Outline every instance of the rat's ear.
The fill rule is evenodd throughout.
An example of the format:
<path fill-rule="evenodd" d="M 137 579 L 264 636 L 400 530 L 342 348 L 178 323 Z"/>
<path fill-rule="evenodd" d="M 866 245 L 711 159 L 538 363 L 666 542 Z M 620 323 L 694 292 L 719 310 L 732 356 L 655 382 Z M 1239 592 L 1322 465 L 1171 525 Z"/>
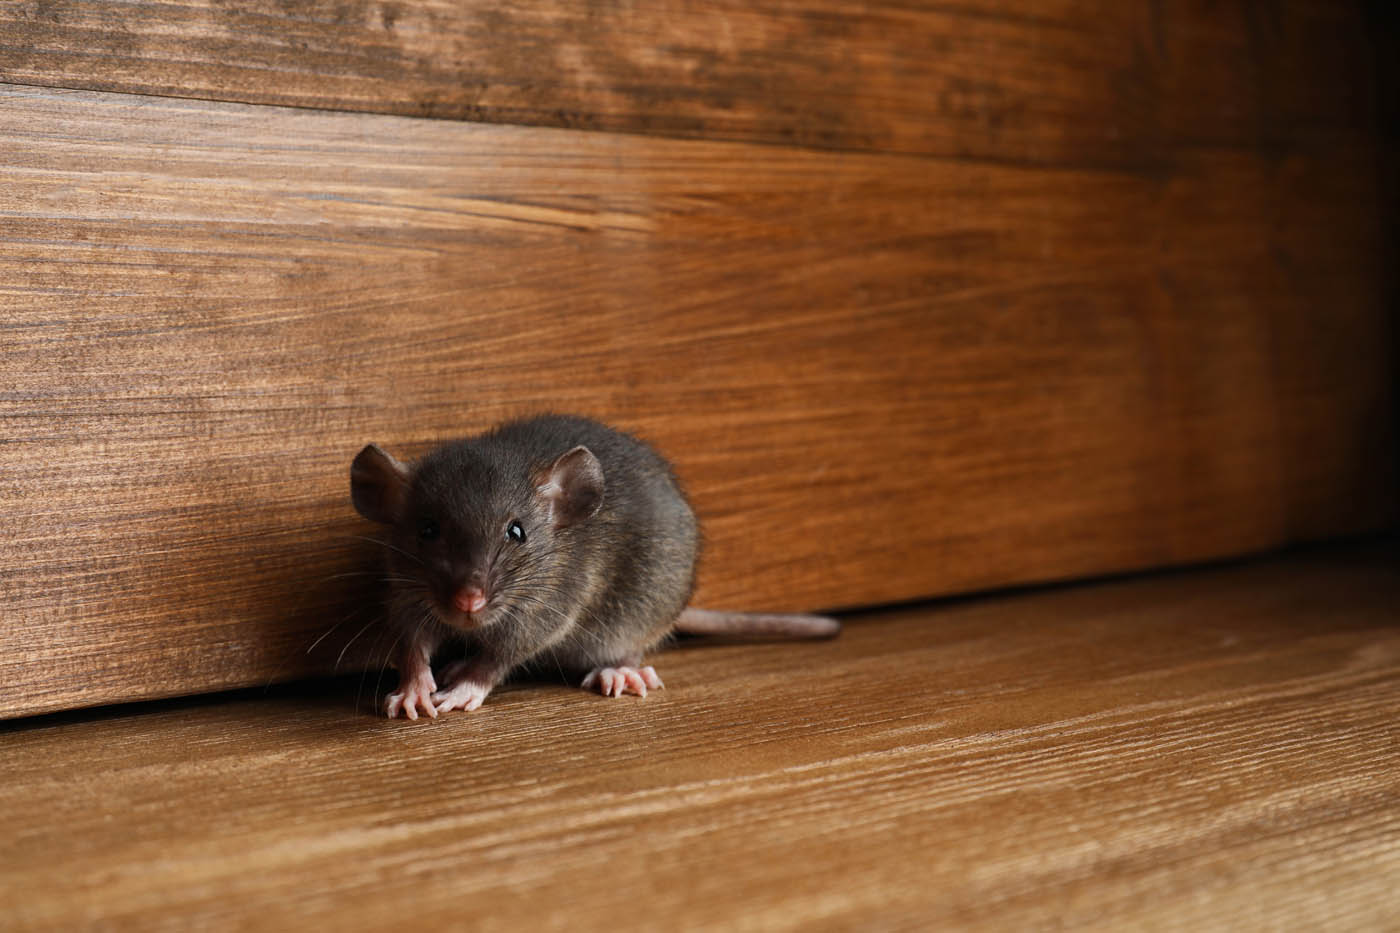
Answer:
<path fill-rule="evenodd" d="M 354 507 L 363 517 L 385 524 L 393 524 L 398 520 L 407 494 L 409 473 L 408 467 L 374 444 L 368 444 L 356 457 L 351 466 L 351 490 Z"/>
<path fill-rule="evenodd" d="M 557 528 L 572 525 L 593 515 L 602 504 L 604 489 L 604 476 L 600 463 L 592 452 L 584 446 L 578 446 L 561 455 L 552 465 L 536 474 L 536 493 L 546 505 L 550 519 Z"/>

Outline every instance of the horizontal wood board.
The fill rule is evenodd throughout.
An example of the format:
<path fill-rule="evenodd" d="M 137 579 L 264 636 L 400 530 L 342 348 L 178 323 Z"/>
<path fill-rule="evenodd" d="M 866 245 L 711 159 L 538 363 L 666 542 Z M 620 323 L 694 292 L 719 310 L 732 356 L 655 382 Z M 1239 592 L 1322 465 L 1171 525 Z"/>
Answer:
<path fill-rule="evenodd" d="M 1034 162 L 1156 167 L 1180 144 L 1277 148 L 1296 139 L 1372 132 L 1376 117 L 1374 28 L 1360 2 L 1217 0 L 1055 0 L 1049 3 L 967 0 L 958 3 L 846 2 L 839 0 L 666 0 L 647 4 L 406 0 L 255 0 L 233 4 L 209 0 L 13 0 L 0 6 L 0 80 L 17 83 L 485 121 Z"/>
<path fill-rule="evenodd" d="M 673 459 L 696 500 L 708 541 L 698 603 L 757 609 L 848 607 L 1209 558 L 1383 525 L 1395 516 L 1392 357 L 1373 151 L 1333 146 L 1283 159 L 1228 152 L 1197 152 L 1164 177 L 1028 168 L 7 87 L 0 90 L 0 366 L 7 382 L 0 394 L 0 712 L 6 715 L 260 683 L 328 668 L 361 624 L 372 529 L 349 509 L 347 463 L 367 440 L 409 455 L 512 414 L 548 408 L 590 413 L 647 436 Z"/>
<path fill-rule="evenodd" d="M 503 688 L 478 711 L 408 724 L 355 713 L 357 681 L 285 695 L 0 725 L 0 800 L 8 844 L 0 850 L 0 924 L 7 929 L 395 929 L 407 916 L 426 929 L 987 929 L 1388 930 L 1400 916 L 1400 577 L 1393 547 L 933 606 L 852 619 L 839 641 L 802 645 L 688 645 L 656 659 L 668 687 L 643 699 L 610 700 L 547 684 Z"/>

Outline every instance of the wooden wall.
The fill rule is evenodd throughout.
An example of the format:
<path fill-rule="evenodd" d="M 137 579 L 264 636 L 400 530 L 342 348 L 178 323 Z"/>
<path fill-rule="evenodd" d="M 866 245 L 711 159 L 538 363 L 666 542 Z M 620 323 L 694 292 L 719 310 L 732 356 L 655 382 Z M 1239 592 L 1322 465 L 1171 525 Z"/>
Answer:
<path fill-rule="evenodd" d="M 1373 50 L 1360 4 L 1070 0 L 854 7 L 831 2 L 646 4 L 355 2 L 20 2 L 0 6 L 0 691 L 0 716 L 270 682 L 332 667 L 349 637 L 365 631 L 344 665 L 376 653 L 364 572 L 373 530 L 348 507 L 348 460 L 369 439 L 410 454 L 513 413 L 549 408 L 588 412 L 649 436 L 676 461 L 704 519 L 709 544 L 697 601 L 718 607 L 843 608 L 1213 558 L 1390 525 L 1397 513 L 1392 239 Z"/>

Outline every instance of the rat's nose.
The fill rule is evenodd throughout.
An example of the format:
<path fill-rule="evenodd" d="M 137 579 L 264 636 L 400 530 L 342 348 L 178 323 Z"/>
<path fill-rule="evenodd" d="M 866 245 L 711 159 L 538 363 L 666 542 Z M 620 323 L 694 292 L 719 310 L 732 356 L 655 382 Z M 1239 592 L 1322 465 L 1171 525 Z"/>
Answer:
<path fill-rule="evenodd" d="M 481 611 L 485 607 L 487 600 L 485 594 L 479 587 L 471 586 L 464 586 L 456 591 L 452 600 L 454 607 L 463 612 L 473 613 Z"/>

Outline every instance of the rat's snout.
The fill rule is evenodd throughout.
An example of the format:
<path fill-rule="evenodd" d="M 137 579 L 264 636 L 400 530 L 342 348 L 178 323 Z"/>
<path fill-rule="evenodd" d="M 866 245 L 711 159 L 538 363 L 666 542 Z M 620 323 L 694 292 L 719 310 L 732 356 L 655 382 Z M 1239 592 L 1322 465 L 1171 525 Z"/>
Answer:
<path fill-rule="evenodd" d="M 485 571 L 478 569 L 444 574 L 437 598 L 444 622 L 458 627 L 470 629 L 484 624 L 487 606 L 491 598 Z"/>
<path fill-rule="evenodd" d="M 468 584 L 457 588 L 452 597 L 452 605 L 458 610 L 465 613 L 476 613 L 485 608 L 487 601 L 486 594 L 482 588 L 473 584 Z"/>

